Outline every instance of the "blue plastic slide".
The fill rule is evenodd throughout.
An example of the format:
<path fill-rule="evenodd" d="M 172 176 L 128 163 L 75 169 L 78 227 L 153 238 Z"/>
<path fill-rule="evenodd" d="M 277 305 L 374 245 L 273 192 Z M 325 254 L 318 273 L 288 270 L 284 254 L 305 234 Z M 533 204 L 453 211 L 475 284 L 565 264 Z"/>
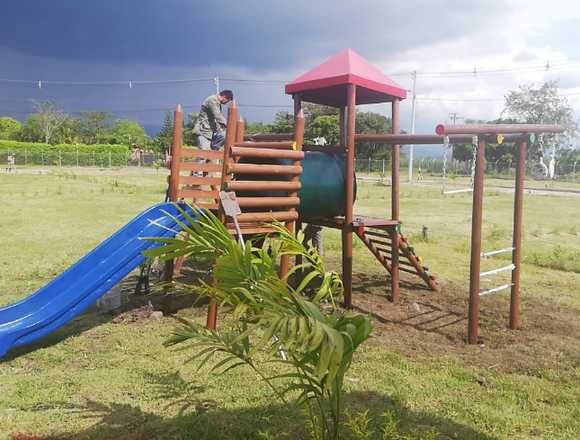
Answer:
<path fill-rule="evenodd" d="M 139 215 L 56 278 L 30 296 L 14 304 L 0 308 L 0 359 L 11 349 L 29 343 L 49 334 L 65 324 L 83 312 L 145 260 L 142 252 L 159 244 L 140 238 L 147 237 L 166 237 L 173 236 L 182 229 L 171 216 L 183 221 L 183 217 L 174 204 L 164 203 L 153 206 Z"/>

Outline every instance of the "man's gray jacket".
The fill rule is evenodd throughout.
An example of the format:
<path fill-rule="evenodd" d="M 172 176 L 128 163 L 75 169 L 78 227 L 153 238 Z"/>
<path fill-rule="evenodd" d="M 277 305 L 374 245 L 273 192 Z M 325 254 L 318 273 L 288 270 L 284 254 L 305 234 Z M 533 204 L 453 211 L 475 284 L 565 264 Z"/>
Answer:
<path fill-rule="evenodd" d="M 225 129 L 227 122 L 222 112 L 222 107 L 217 94 L 216 95 L 212 95 L 206 98 L 202 104 L 200 112 L 196 123 L 193 132 L 196 135 L 201 135 L 208 139 L 212 138 L 213 133 Z"/>

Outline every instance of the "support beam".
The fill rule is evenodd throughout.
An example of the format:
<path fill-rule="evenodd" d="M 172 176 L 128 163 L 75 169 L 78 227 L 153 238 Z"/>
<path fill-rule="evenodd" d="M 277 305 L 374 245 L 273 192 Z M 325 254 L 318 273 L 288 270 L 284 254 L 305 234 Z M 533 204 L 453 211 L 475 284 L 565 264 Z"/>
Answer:
<path fill-rule="evenodd" d="M 228 108 L 227 123 L 226 136 L 224 144 L 224 160 L 222 166 L 221 185 L 221 189 L 225 190 L 227 183 L 230 179 L 227 173 L 227 170 L 230 159 L 230 150 L 236 139 L 237 131 L 237 109 L 236 102 L 232 101 Z M 217 312 L 218 306 L 215 301 L 210 301 L 208 308 L 207 320 L 206 324 L 208 329 L 215 330 L 217 326 Z M 219 212 L 219 219 L 226 225 L 226 219 L 222 209 Z"/>
<path fill-rule="evenodd" d="M 342 105 L 339 110 L 339 146 L 343 148 L 343 149 L 346 148 L 347 139 L 346 126 L 347 125 L 346 120 L 346 108 Z"/>
<path fill-rule="evenodd" d="M 342 256 L 344 295 L 344 306 L 349 309 L 352 305 L 352 262 L 353 242 L 352 229 L 353 215 L 354 193 L 354 171 L 355 149 L 355 131 L 356 109 L 356 86 L 353 84 L 347 84 L 347 125 L 346 123 L 347 137 L 346 172 L 345 195 L 345 224 L 342 231 Z"/>
<path fill-rule="evenodd" d="M 440 145 L 444 144 L 444 135 L 435 135 L 417 134 L 413 135 L 409 134 L 396 134 L 386 133 L 384 134 L 356 134 L 355 137 L 356 142 L 369 142 L 390 145 L 396 144 L 407 145 L 411 144 L 418 145 Z M 460 134 L 457 135 L 450 135 L 449 138 L 450 143 L 457 144 L 472 144 L 472 135 Z M 521 140 L 522 134 L 508 134 L 504 136 L 503 143 L 517 142 Z"/>
<path fill-rule="evenodd" d="M 478 144 L 475 173 L 472 210 L 471 252 L 470 269 L 469 313 L 468 320 L 468 342 L 476 345 L 479 341 L 478 334 L 479 312 L 480 288 L 481 256 L 481 240 L 483 209 L 484 179 L 485 165 L 485 150 L 486 144 L 485 140 L 480 140 Z"/>
<path fill-rule="evenodd" d="M 521 259 L 522 235 L 523 213 L 524 191 L 525 167 L 527 141 L 522 141 L 518 147 L 518 156 L 516 172 L 514 203 L 513 238 L 512 264 L 515 266 L 512 275 L 511 295 L 510 300 L 510 314 L 509 327 L 516 330 L 519 326 L 520 314 L 520 281 Z"/>
<path fill-rule="evenodd" d="M 297 94 L 293 96 L 294 108 L 294 114 L 295 120 L 302 111 L 302 117 L 304 117 L 302 109 L 302 101 L 300 96 L 301 95 Z M 295 233 L 297 234 L 303 230 L 301 219 L 300 219 L 295 222 Z M 303 264 L 303 259 L 302 255 L 296 255 L 295 260 L 295 265 L 300 266 Z M 300 276 L 303 276 L 304 272 L 300 269 Z M 304 157 L 304 152 L 301 150 L 301 152 Z M 293 182 L 300 184 L 299 180 L 298 182 Z"/>
<path fill-rule="evenodd" d="M 182 156 L 182 138 L 183 116 L 182 108 L 180 104 L 178 104 L 174 112 L 173 137 L 172 136 L 171 155 L 169 185 L 169 190 L 168 194 L 170 202 L 177 202 L 179 197 L 180 171 Z M 175 260 L 170 260 L 165 263 L 163 280 L 165 283 L 169 283 L 173 280 L 175 269 Z"/>
<path fill-rule="evenodd" d="M 400 144 L 393 144 L 391 152 L 392 171 L 391 176 L 391 219 L 396 221 L 400 220 L 400 212 L 399 208 L 400 202 Z M 400 277 L 399 268 L 399 248 L 400 244 L 399 235 L 400 235 L 398 226 L 391 233 L 392 252 L 391 269 L 391 301 L 396 303 L 400 301 L 400 288 L 399 283 Z M 396 98 L 392 103 L 392 132 L 394 136 L 400 134 L 400 112 L 399 108 L 400 101 Z"/>
<path fill-rule="evenodd" d="M 180 104 L 178 104 L 174 113 L 173 135 L 171 149 L 171 159 L 170 170 L 171 172 L 169 180 L 169 200 L 173 202 L 178 201 L 177 197 L 179 185 L 180 168 L 182 155 L 182 137 L 183 115 L 182 109 Z"/>
<path fill-rule="evenodd" d="M 438 135 L 468 134 L 477 135 L 511 134 L 550 133 L 561 133 L 565 130 L 563 127 L 556 125 L 529 124 L 476 124 L 454 125 L 450 125 L 438 124 L 435 130 Z"/>
<path fill-rule="evenodd" d="M 294 149 L 301 151 L 304 138 L 305 120 L 300 95 L 294 95 Z M 289 271 L 290 263 L 290 259 L 289 255 L 282 255 L 280 262 L 280 278 L 285 279 Z M 298 218 L 298 212 L 296 207 L 292 207 L 289 212 L 296 216 L 284 224 L 291 234 L 295 234 L 295 222 Z M 294 158 L 293 167 L 302 169 L 300 165 L 301 158 Z M 293 198 L 298 199 L 298 191 L 289 192 L 289 198 Z M 290 180 L 293 183 L 299 183 L 299 177 L 296 173 Z"/>

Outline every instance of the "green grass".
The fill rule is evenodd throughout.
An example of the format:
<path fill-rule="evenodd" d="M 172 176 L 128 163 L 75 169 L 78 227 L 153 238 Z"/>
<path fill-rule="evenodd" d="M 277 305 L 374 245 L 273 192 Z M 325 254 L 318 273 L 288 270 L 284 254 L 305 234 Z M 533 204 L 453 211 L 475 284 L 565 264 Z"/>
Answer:
<path fill-rule="evenodd" d="M 184 365 L 187 353 L 167 350 L 161 344 L 175 326 L 173 320 L 112 320 L 110 315 L 91 312 L 40 343 L 0 363 L 0 440 L 16 432 L 48 438 L 77 439 L 207 439 L 308 438 L 303 418 L 295 407 L 282 407 L 250 371 L 241 370 L 220 378 Z M 369 343 L 357 356 L 347 379 L 347 403 L 351 424 L 362 423 L 368 437 L 356 437 L 345 428 L 345 438 L 403 438 L 426 439 L 435 432 L 442 439 L 576 439 L 580 437 L 580 363 L 568 361 L 550 369 L 530 367 L 527 371 L 500 371 L 469 362 L 453 353 L 406 356 L 388 345 L 388 338 Z M 0 226 L 3 246 L 0 256 L 0 305 L 21 299 L 40 287 L 145 208 L 163 199 L 165 177 L 158 175 L 137 176 L 77 175 L 70 172 L 44 175 L 0 175 Z M 527 196 L 525 212 L 523 290 L 526 299 L 570 309 L 576 317 L 580 309 L 580 235 L 576 227 L 580 203 L 578 198 Z M 401 207 L 404 233 L 411 237 L 417 252 L 446 285 L 468 289 L 471 195 L 465 194 L 443 198 L 437 189 L 403 186 Z M 485 200 L 484 250 L 510 246 L 513 195 L 490 191 Z M 361 183 L 356 211 L 361 214 L 387 215 L 389 207 L 389 187 Z M 384 277 L 359 241 L 355 243 L 355 272 Z M 340 237 L 336 231 L 325 230 L 325 247 L 330 264 L 339 267 Z M 199 308 L 181 312 L 203 321 L 204 310 Z M 496 267 L 507 262 L 489 259 L 482 269 Z M 429 227 L 429 241 L 420 240 L 422 225 Z M 480 347 L 461 348 L 476 357 Z M 382 429 L 393 435 L 383 437 Z"/>

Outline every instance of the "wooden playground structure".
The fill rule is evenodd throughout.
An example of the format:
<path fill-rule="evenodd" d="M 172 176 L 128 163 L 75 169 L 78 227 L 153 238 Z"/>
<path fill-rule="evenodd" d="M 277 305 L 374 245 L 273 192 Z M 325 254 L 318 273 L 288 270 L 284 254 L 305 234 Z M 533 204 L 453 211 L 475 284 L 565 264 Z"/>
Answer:
<path fill-rule="evenodd" d="M 225 215 L 220 198 L 220 191 L 234 192 L 241 211 L 237 218 L 242 235 L 273 232 L 266 222 L 273 220 L 283 221 L 293 233 L 305 223 L 337 229 L 342 232 L 342 269 L 344 288 L 344 307 L 352 307 L 353 234 L 359 238 L 390 275 L 390 300 L 397 303 L 400 299 L 400 271 L 416 277 L 434 292 L 439 288 L 436 278 L 429 273 L 401 231 L 400 206 L 400 145 L 442 145 L 452 143 L 473 143 L 477 144 L 473 198 L 468 326 L 468 343 L 479 343 L 478 329 L 480 297 L 510 288 L 511 294 L 509 327 L 515 330 L 519 326 L 521 254 L 524 170 L 528 135 L 539 133 L 559 133 L 563 131 L 560 127 L 549 125 L 469 125 L 437 126 L 435 135 L 408 135 L 400 133 L 400 101 L 406 98 L 406 91 L 351 50 L 347 49 L 286 85 L 286 93 L 292 95 L 294 106 L 294 132 L 290 134 L 273 134 L 246 136 L 236 103 L 232 102 L 228 109 L 226 138 L 223 151 L 211 151 L 182 147 L 183 116 L 180 105 L 175 110 L 169 197 L 171 201 L 184 200 L 217 213 L 234 236 L 236 228 L 231 218 Z M 486 143 L 499 137 L 505 142 L 515 143 L 517 158 L 512 246 L 508 248 L 482 253 L 481 241 Z M 356 186 L 354 164 L 356 144 L 370 141 L 387 145 L 391 147 L 391 191 L 390 218 L 378 218 L 356 215 L 354 211 Z M 340 194 L 341 202 L 332 215 L 327 212 L 323 215 L 303 214 L 300 195 L 312 190 L 304 172 L 308 169 L 309 157 L 326 154 L 329 161 L 339 159 L 343 167 Z M 340 125 L 339 145 L 323 147 L 304 144 L 304 124 L 303 101 L 338 108 Z M 383 134 L 357 134 L 355 123 L 356 105 L 389 103 L 392 122 L 392 132 Z M 512 264 L 481 274 L 481 258 L 495 255 L 512 251 Z M 480 278 L 511 270 L 511 283 L 480 292 Z M 210 304 L 207 322 L 209 328 L 215 329 L 217 321 L 217 304 Z M 280 276 L 288 272 L 290 262 L 287 256 L 280 260 Z M 173 274 L 173 265 L 168 272 Z"/>

